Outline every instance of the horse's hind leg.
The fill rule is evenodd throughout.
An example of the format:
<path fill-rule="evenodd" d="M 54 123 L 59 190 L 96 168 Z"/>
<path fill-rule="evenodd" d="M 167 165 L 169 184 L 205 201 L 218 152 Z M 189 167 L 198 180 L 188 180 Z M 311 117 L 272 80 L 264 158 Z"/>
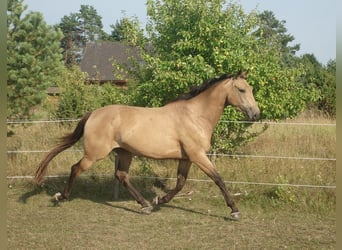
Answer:
<path fill-rule="evenodd" d="M 82 158 L 82 159 L 71 167 L 71 171 L 67 185 L 66 185 L 62 194 L 60 193 L 55 194 L 54 198 L 58 201 L 60 201 L 68 198 L 71 192 L 72 187 L 77 176 L 83 172 L 93 164 L 93 161 L 90 160 L 85 157 Z"/>
<path fill-rule="evenodd" d="M 169 191 L 166 195 L 161 198 L 158 197 L 154 198 L 153 203 L 155 205 L 160 204 L 167 203 L 184 187 L 189 171 L 191 164 L 191 162 L 187 160 L 180 160 L 179 163 L 177 173 L 177 183 L 175 188 Z"/>
<path fill-rule="evenodd" d="M 127 188 L 134 198 L 142 207 L 142 212 L 147 214 L 151 213 L 152 209 L 152 207 L 135 188 L 131 183 L 129 180 L 129 176 L 128 173 L 129 169 L 132 159 L 132 154 L 129 152 L 125 150 L 121 149 L 118 149 L 114 151 L 118 154 L 118 162 L 119 160 L 118 168 L 116 171 L 115 175 L 118 180 Z"/>

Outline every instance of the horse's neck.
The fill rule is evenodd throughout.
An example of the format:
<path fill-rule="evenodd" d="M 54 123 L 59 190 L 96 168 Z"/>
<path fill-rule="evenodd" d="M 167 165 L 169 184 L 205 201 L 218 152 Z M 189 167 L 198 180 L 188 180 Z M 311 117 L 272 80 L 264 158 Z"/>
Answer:
<path fill-rule="evenodd" d="M 207 126 L 213 131 L 216 126 L 225 107 L 226 95 L 226 91 L 222 88 L 224 88 L 224 83 L 217 83 L 197 96 L 189 100 L 189 107 L 193 113 L 201 117 L 201 120 L 204 120 Z"/>

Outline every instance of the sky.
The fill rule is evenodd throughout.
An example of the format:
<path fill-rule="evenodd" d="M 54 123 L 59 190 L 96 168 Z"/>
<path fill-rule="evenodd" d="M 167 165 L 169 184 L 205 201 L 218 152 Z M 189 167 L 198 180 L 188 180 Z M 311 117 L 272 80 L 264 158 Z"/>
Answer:
<path fill-rule="evenodd" d="M 301 50 L 295 54 L 299 56 L 306 53 L 314 54 L 318 61 L 325 64 L 331 59 L 336 59 L 336 36 L 337 0 L 237 0 L 236 2 L 241 4 L 244 10 L 248 13 L 255 8 L 260 12 L 267 10 L 272 11 L 278 20 L 286 20 L 285 25 L 287 32 L 295 37 L 293 44 L 300 44 Z M 28 5 L 28 11 L 38 11 L 43 13 L 45 21 L 51 25 L 59 23 L 62 17 L 79 11 L 81 4 L 89 5 L 93 6 L 101 17 L 105 32 L 110 33 L 110 25 L 114 24 L 124 16 L 136 16 L 144 27 L 147 21 L 145 0 L 92 0 L 60 0 L 56 1 L 36 0 L 25 0 L 24 4 Z"/>

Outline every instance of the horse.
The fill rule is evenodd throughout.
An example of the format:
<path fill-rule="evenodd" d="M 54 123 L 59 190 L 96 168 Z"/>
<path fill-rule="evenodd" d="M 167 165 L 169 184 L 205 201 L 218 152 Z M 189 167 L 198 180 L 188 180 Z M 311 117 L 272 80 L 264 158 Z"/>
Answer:
<path fill-rule="evenodd" d="M 69 179 L 62 193 L 56 193 L 54 197 L 58 201 L 68 199 L 76 177 L 90 167 L 96 162 L 103 159 L 112 152 L 115 152 L 118 160 L 118 166 L 115 172 L 115 176 L 129 191 L 141 208 L 142 213 L 150 214 L 155 206 L 159 204 L 168 203 L 184 186 L 192 163 L 199 167 L 205 174 L 211 178 L 221 191 L 227 205 L 231 210 L 231 218 L 239 219 L 240 212 L 228 191 L 222 178 L 206 154 L 210 151 L 211 137 L 225 107 L 230 105 L 243 112 L 248 120 L 257 120 L 261 114 L 253 95 L 252 88 L 247 82 L 247 72 L 240 72 L 234 75 L 225 74 L 217 78 L 213 78 L 203 82 L 200 86 L 194 88 L 189 92 L 163 106 L 154 108 L 123 105 L 108 105 L 87 113 L 83 117 L 79 122 L 73 132 L 62 137 L 60 143 L 45 156 L 39 165 L 35 175 L 34 182 L 38 185 L 42 184 L 49 162 L 57 155 L 73 145 L 83 137 L 83 145 L 84 153 L 82 158 L 76 164 L 72 165 Z M 157 197 L 152 200 L 152 205 L 139 193 L 129 180 L 129 169 L 133 155 L 157 159 L 174 159 L 179 160 L 176 185 L 174 189 L 170 190 L 162 197 Z"/>

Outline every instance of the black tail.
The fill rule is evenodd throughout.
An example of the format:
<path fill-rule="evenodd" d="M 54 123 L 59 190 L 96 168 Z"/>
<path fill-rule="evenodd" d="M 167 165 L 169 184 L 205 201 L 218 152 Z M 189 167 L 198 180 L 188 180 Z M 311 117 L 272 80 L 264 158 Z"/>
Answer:
<path fill-rule="evenodd" d="M 84 127 L 88 119 L 91 114 L 91 112 L 87 112 L 84 116 L 79 122 L 74 131 L 73 132 L 62 137 L 61 140 L 60 144 L 58 145 L 49 152 L 41 162 L 35 174 L 35 181 L 37 184 L 41 184 L 46 173 L 49 162 L 57 155 L 68 148 L 75 144 L 83 135 L 84 131 Z"/>

